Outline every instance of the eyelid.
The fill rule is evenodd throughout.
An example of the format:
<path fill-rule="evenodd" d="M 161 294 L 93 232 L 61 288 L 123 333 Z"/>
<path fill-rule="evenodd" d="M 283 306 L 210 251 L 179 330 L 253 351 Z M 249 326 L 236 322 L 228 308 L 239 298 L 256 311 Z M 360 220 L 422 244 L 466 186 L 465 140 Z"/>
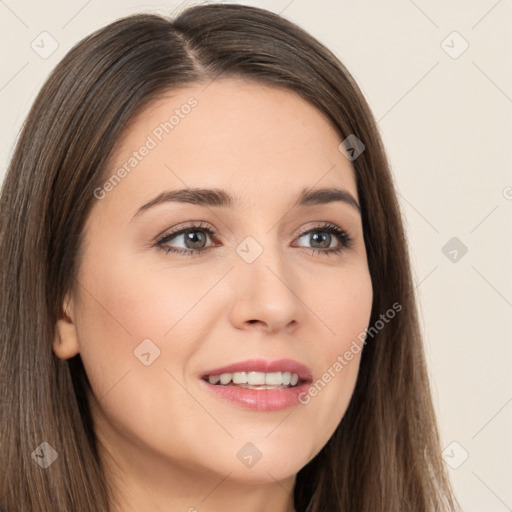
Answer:
<path fill-rule="evenodd" d="M 206 223 L 201 220 L 199 224 L 195 224 L 192 220 L 191 222 L 183 226 L 179 226 L 170 230 L 166 230 L 163 235 L 159 235 L 156 239 L 156 243 L 159 244 L 164 243 L 168 239 L 182 234 L 190 230 L 202 230 L 208 233 L 212 237 L 217 234 L 213 227 Z"/>

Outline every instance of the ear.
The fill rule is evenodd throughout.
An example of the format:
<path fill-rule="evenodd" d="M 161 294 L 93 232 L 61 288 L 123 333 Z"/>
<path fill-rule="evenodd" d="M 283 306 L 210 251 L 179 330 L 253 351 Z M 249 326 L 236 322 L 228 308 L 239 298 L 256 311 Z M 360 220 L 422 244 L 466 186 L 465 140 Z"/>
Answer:
<path fill-rule="evenodd" d="M 79 353 L 79 348 L 77 332 L 74 320 L 74 305 L 69 295 L 66 295 L 63 306 L 63 310 L 60 317 L 57 322 L 55 331 L 55 335 L 53 343 L 53 352 L 61 359 L 67 359 L 72 357 Z"/>

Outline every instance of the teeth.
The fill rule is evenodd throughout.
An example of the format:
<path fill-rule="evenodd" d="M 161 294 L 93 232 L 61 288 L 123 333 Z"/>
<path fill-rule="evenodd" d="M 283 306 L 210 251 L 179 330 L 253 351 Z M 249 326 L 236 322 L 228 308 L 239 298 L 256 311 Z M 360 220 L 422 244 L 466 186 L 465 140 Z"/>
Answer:
<path fill-rule="evenodd" d="M 210 384 L 218 384 L 220 381 L 220 377 L 219 375 L 215 375 L 213 376 L 209 376 L 208 379 Z"/>
<path fill-rule="evenodd" d="M 265 377 L 265 384 L 268 385 L 281 385 L 283 384 L 282 380 L 282 376 L 281 372 L 276 372 L 272 373 L 267 373 Z"/>
<path fill-rule="evenodd" d="M 247 384 L 248 380 L 246 372 L 236 372 L 232 374 L 232 380 L 234 384 Z"/>
<path fill-rule="evenodd" d="M 253 385 L 264 385 L 265 383 L 265 373 L 261 372 L 249 372 L 248 375 L 248 384 Z"/>
<path fill-rule="evenodd" d="M 220 383 L 223 385 L 227 385 L 232 379 L 232 374 L 230 373 L 220 374 Z"/>
<path fill-rule="evenodd" d="M 254 386 L 262 386 L 254 389 L 271 389 L 275 386 L 295 386 L 299 383 L 299 378 L 297 374 L 289 372 L 274 372 L 268 373 L 251 371 L 249 372 L 243 372 L 225 373 L 218 375 L 211 375 L 207 377 L 210 384 L 215 384 L 227 385 L 232 382 L 235 385 L 239 385 L 242 387 L 252 388 Z"/>

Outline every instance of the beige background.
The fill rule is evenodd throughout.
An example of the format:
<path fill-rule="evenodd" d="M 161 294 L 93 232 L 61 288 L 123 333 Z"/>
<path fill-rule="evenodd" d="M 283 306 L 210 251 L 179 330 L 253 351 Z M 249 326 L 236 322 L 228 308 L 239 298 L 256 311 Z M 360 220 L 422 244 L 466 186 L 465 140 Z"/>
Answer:
<path fill-rule="evenodd" d="M 276 0 L 239 3 L 266 7 L 301 25 L 334 51 L 358 81 L 377 118 L 396 179 L 408 231 L 421 305 L 423 325 L 445 457 L 459 499 L 466 512 L 503 512 L 512 509 L 512 439 L 512 347 L 512 273 L 510 265 L 512 242 L 512 149 L 512 2 L 508 0 L 429 2 L 425 0 L 365 1 L 336 1 Z M 74 43 L 92 31 L 123 15 L 143 11 L 171 14 L 181 5 L 202 2 L 139 2 L 135 0 L 88 0 L 54 1 L 0 0 L 1 67 L 0 86 L 0 163 L 2 180 L 18 132 L 29 107 L 44 79 Z M 58 42 L 58 49 L 45 60 L 30 47 L 45 30 Z M 454 236 L 469 249 L 465 255 L 455 246 L 442 247 Z"/>

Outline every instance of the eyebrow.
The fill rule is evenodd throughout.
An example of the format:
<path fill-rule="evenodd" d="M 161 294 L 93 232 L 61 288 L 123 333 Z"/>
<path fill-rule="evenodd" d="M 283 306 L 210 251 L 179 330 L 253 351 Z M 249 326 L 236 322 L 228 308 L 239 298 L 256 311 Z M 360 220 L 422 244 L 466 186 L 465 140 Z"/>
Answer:
<path fill-rule="evenodd" d="M 191 188 L 172 190 L 163 192 L 139 208 L 133 217 L 135 217 L 154 206 L 169 202 L 178 202 L 210 207 L 217 207 L 234 208 L 239 206 L 240 202 L 239 198 L 231 195 L 223 189 Z M 310 190 L 306 188 L 300 194 L 293 204 L 291 205 L 291 209 L 308 206 L 328 204 L 334 202 L 342 202 L 352 207 L 361 214 L 361 208 L 357 201 L 347 190 L 336 188 L 323 188 Z"/>

